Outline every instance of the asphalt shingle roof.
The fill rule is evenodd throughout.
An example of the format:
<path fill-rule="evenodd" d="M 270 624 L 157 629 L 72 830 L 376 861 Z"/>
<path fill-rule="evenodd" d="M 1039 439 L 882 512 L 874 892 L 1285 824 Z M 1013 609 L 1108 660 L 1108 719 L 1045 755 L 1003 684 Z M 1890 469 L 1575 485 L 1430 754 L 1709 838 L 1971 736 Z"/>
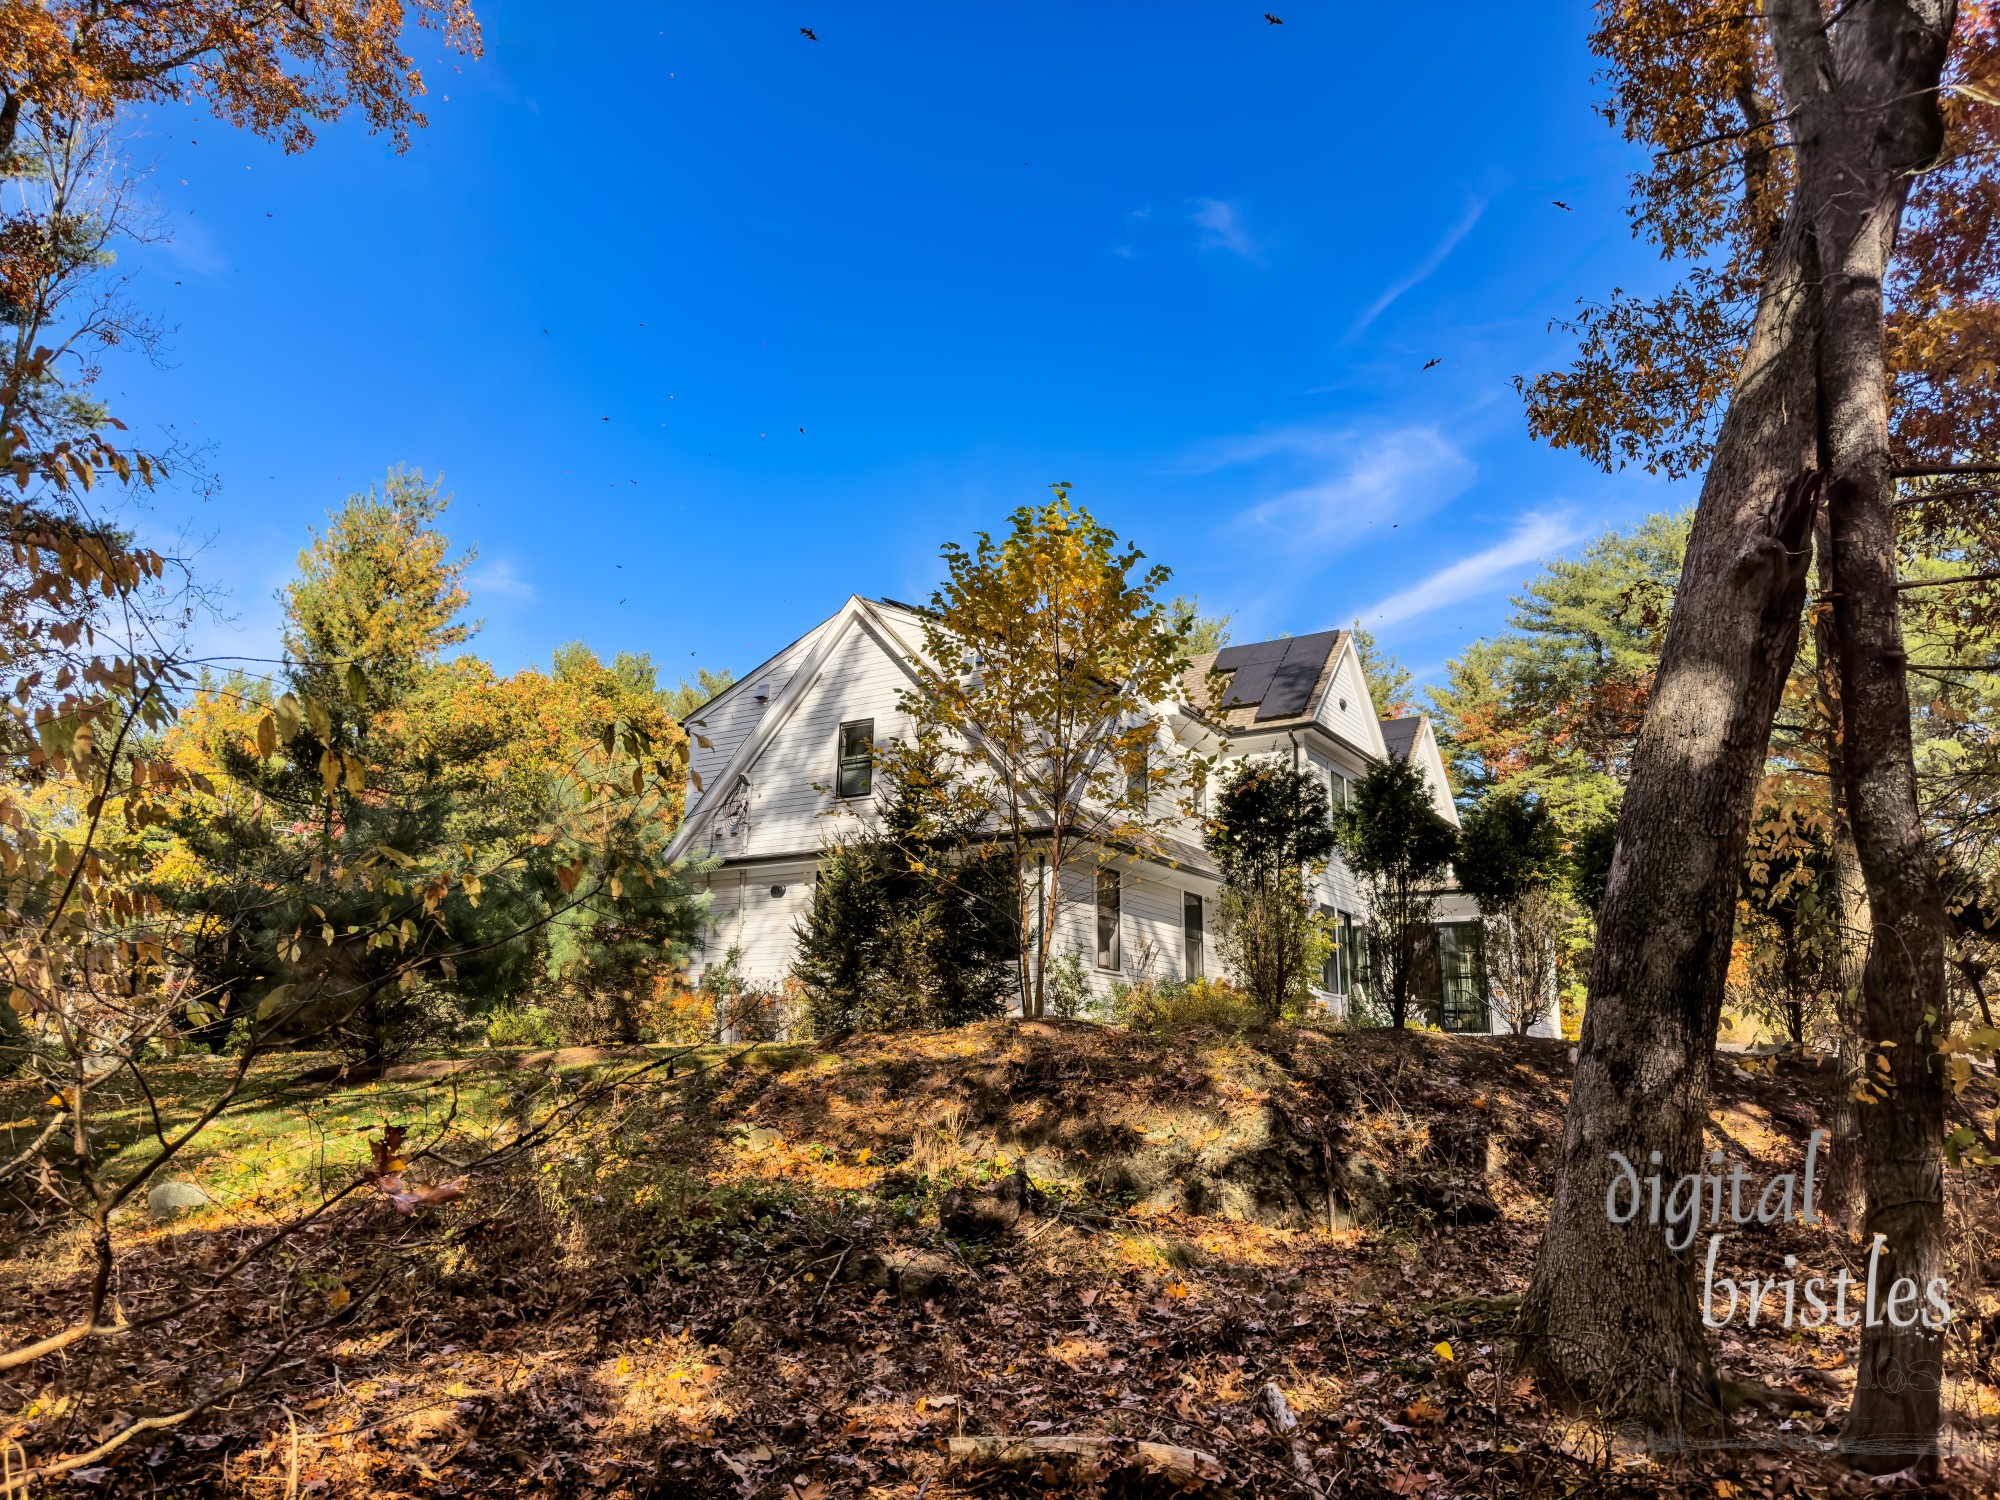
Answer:
<path fill-rule="evenodd" d="M 1218 653 L 1205 653 L 1192 658 L 1183 672 L 1182 681 L 1186 703 L 1210 722 L 1226 729 L 1253 730 L 1285 729 L 1313 722 L 1343 653 L 1347 631 L 1332 632 L 1335 638 L 1302 710 L 1294 714 L 1271 718 L 1258 718 L 1259 705 L 1254 703 L 1225 708 L 1218 707 L 1223 695 L 1217 692 L 1217 678 L 1211 674 Z"/>

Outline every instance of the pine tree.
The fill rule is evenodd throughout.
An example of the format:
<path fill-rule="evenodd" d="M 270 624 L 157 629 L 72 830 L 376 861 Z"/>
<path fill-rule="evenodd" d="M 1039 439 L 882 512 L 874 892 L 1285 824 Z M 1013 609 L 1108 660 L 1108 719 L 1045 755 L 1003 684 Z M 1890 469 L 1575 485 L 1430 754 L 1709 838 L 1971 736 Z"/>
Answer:
<path fill-rule="evenodd" d="M 1018 894 L 1009 860 L 979 835 L 984 811 L 958 782 L 955 767 L 930 734 L 881 752 L 881 771 L 887 791 L 878 828 L 830 848 L 821 861 L 810 907 L 801 921 L 793 974 L 806 995 L 809 1024 L 817 1035 L 954 1026 L 999 1015 L 1016 983 Z"/>

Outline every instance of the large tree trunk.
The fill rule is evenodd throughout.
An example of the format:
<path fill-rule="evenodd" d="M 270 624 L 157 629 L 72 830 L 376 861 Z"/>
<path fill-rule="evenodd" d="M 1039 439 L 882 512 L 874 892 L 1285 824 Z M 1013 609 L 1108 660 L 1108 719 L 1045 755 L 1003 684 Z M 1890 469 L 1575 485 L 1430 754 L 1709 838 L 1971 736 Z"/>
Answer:
<path fill-rule="evenodd" d="M 1865 1243 L 1884 1245 L 1875 1275 L 1884 1292 L 1902 1278 L 1913 1279 L 1919 1300 L 1943 1264 L 1942 1136 L 1944 1096 L 1934 1032 L 1945 1012 L 1944 913 L 1918 810 L 1898 592 L 1884 331 L 1884 284 L 1911 174 L 1934 161 L 1944 135 L 1936 97 L 1956 13 L 1952 0 L 1856 0 L 1830 42 L 1816 0 L 1770 0 L 1773 41 L 1794 114 L 1801 196 L 1825 274 L 1819 360 L 1847 787 L 1872 922 L 1872 942 L 1863 982 L 1864 1035 L 1887 1056 L 1887 1097 L 1864 1109 Z M 1934 1455 L 1942 1379 L 1942 1334 L 1916 1317 L 1902 1329 L 1879 1314 L 1863 1324 L 1856 1393 L 1842 1443 L 1863 1467 L 1891 1471 Z"/>
<path fill-rule="evenodd" d="M 1605 1209 L 1616 1151 L 1647 1173 L 1650 1152 L 1661 1151 L 1667 1180 L 1699 1170 L 1710 1097 L 1710 1070 L 1734 923 L 1738 873 L 1775 709 L 1796 652 L 1816 494 L 1815 274 L 1804 237 L 1792 233 L 1775 252 L 1698 508 L 1647 715 L 1637 744 L 1598 932 L 1554 1200 L 1522 1316 L 1520 1357 L 1564 1398 L 1669 1431 L 1712 1432 L 1724 1426 L 1689 1260 L 1644 1223 L 1612 1224 Z"/>

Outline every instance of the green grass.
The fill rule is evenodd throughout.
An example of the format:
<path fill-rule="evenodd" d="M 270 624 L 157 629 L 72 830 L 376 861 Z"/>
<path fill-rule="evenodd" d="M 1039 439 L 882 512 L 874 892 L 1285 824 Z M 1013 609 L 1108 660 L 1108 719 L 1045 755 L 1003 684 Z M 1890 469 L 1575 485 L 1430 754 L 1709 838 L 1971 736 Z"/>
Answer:
<path fill-rule="evenodd" d="M 498 1072 L 479 1067 L 441 1078 L 353 1083 L 301 1083 L 301 1076 L 335 1063 L 332 1054 L 283 1051 L 257 1060 L 237 1096 L 150 1181 L 192 1181 L 215 1201 L 195 1218 L 257 1217 L 285 1211 L 351 1182 L 371 1161 L 370 1145 L 392 1123 L 407 1131 L 404 1156 L 412 1156 L 449 1134 L 448 1155 L 461 1161 L 499 1144 L 541 1116 L 577 1082 L 632 1067 L 631 1062 L 587 1063 L 554 1069 Z M 152 1104 L 128 1072 L 113 1077 L 90 1092 L 90 1124 L 104 1153 L 102 1171 L 113 1182 L 125 1180 L 158 1154 L 153 1108 L 170 1142 L 223 1094 L 235 1073 L 237 1059 L 186 1053 L 145 1066 Z M 45 1088 L 19 1078 L 0 1083 L 0 1149 L 9 1156 L 29 1145 L 51 1115 Z M 677 1071 L 734 1060 L 747 1048 L 704 1047 L 677 1063 Z"/>

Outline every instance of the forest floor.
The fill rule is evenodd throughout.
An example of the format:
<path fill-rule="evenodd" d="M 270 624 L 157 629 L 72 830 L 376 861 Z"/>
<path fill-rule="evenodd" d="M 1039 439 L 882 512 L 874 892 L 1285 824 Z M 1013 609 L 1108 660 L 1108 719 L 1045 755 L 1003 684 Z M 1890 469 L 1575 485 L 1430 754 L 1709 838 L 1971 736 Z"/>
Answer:
<path fill-rule="evenodd" d="M 767 1497 L 788 1500 L 1064 1493 L 1421 1496 L 1848 1496 L 1883 1492 L 1827 1455 L 1853 1384 L 1854 1331 L 1731 1325 L 1716 1337 L 1737 1430 L 1731 1444 L 1679 1454 L 1555 1411 L 1507 1365 L 1507 1332 L 1547 1207 L 1569 1064 L 1562 1042 L 1280 1028 L 1243 1039 L 1190 1031 L 1164 1039 L 1081 1023 L 1036 1022 L 810 1046 L 483 1054 L 341 1079 L 322 1057 L 276 1055 L 171 1173 L 209 1201 L 169 1219 L 138 1207 L 119 1222 L 118 1311 L 139 1327 L 0 1374 L 0 1435 L 31 1463 L 86 1450 L 141 1418 L 230 1393 L 180 1426 L 147 1432 L 34 1495 Z M 1953 1171 L 1949 1420 L 1939 1495 L 2000 1494 L 2000 1204 L 1991 1185 Z M 1830 1067 L 1719 1063 L 1711 1143 L 1762 1181 L 1798 1170 L 1832 1084 Z M 0 1350 L 48 1335 L 84 1305 L 87 1243 L 27 1190 L 0 1205 Z M 1833 1225 L 1731 1228 L 1722 1260 L 1734 1276 L 1864 1269 L 1864 1246 Z M 370 1180 L 371 1145 L 401 1125 L 410 1186 L 469 1179 L 455 1200 L 402 1213 Z M 152 1082 L 168 1130 L 216 1095 L 230 1061 L 182 1058 Z M 0 1085 L 0 1152 L 22 1147 L 49 1107 L 20 1084 Z M 151 1112 L 129 1084 L 110 1138 L 147 1151 Z M 1299 1428 L 1287 1437 L 1264 1393 L 1274 1382 Z M 1968 1102 L 1988 1122 L 1996 1101 L 1983 1078 Z"/>

